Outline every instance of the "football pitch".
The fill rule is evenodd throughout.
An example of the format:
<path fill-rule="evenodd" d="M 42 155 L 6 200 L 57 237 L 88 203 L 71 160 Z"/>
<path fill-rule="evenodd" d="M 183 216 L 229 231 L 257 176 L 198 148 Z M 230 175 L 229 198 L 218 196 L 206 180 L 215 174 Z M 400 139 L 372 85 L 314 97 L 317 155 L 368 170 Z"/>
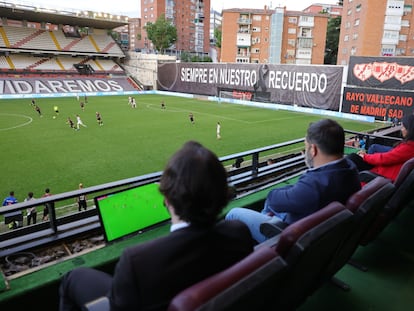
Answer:
<path fill-rule="evenodd" d="M 36 198 L 40 197 L 48 186 L 53 194 L 75 190 L 81 182 L 87 187 L 155 172 L 162 171 L 169 157 L 187 140 L 196 140 L 215 152 L 219 157 L 303 137 L 310 122 L 318 120 L 321 116 L 252 107 L 172 96 L 140 94 L 135 96 L 137 108 L 132 108 L 128 103 L 128 96 L 88 97 L 83 111 L 80 105 L 84 98 L 67 97 L 57 98 L 40 98 L 35 100 L 43 116 L 39 116 L 31 103 L 31 99 L 1 99 L 0 120 L 1 158 L 0 165 L 1 179 L 0 186 L 2 199 L 8 195 L 9 191 L 14 190 L 19 202 L 23 201 L 29 191 L 33 191 Z M 346 130 L 366 131 L 378 126 L 372 123 L 366 123 L 340 119 L 339 121 Z M 76 125 L 76 113 L 87 127 L 81 127 L 77 132 L 66 123 L 69 116 Z M 221 125 L 221 139 L 216 138 L 216 125 L 219 121 Z M 97 111 L 102 115 L 103 125 L 99 127 L 95 115 Z M 194 125 L 188 119 L 191 112 L 194 116 Z M 58 106 L 59 114 L 55 117 L 54 106 Z M 165 109 L 161 109 L 161 101 L 165 101 Z"/>

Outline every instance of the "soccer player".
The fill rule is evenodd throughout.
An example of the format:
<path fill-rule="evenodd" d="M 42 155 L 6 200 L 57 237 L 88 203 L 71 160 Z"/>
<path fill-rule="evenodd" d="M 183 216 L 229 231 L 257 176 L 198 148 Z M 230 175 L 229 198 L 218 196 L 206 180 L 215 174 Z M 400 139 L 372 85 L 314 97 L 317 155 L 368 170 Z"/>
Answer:
<path fill-rule="evenodd" d="M 55 116 L 57 117 L 59 114 L 59 109 L 57 105 L 55 105 L 54 108 Z"/>
<path fill-rule="evenodd" d="M 80 125 L 84 127 L 87 127 L 82 121 L 79 115 L 76 115 L 77 122 L 76 129 L 79 130 L 80 126 Z"/>
<path fill-rule="evenodd" d="M 190 113 L 189 115 L 189 119 L 192 124 L 195 124 L 194 117 L 193 113 Z"/>
<path fill-rule="evenodd" d="M 220 122 L 217 122 L 216 131 L 217 139 L 221 139 L 221 126 Z"/>
<path fill-rule="evenodd" d="M 66 123 L 71 127 L 69 128 L 75 129 L 74 123 L 72 119 L 71 121 L 71 119 L 69 116 Z"/>
<path fill-rule="evenodd" d="M 103 125 L 103 121 L 100 113 L 98 112 L 96 112 L 96 117 L 97 123 L 101 126 Z"/>
<path fill-rule="evenodd" d="M 137 106 L 136 102 L 135 97 L 132 97 L 131 102 L 131 106 L 132 108 L 136 108 Z"/>
<path fill-rule="evenodd" d="M 42 116 L 42 114 L 39 106 L 37 105 L 35 105 L 35 109 L 39 115 L 41 118 Z"/>

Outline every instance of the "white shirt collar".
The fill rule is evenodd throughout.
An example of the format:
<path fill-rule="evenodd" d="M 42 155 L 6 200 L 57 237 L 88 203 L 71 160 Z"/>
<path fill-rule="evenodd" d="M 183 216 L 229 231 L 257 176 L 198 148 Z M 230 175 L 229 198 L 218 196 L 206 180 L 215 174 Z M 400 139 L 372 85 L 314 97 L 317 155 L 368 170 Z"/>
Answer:
<path fill-rule="evenodd" d="M 190 224 L 186 222 L 179 222 L 181 223 L 172 224 L 170 228 L 170 232 L 172 232 L 182 228 L 188 227 Z"/>

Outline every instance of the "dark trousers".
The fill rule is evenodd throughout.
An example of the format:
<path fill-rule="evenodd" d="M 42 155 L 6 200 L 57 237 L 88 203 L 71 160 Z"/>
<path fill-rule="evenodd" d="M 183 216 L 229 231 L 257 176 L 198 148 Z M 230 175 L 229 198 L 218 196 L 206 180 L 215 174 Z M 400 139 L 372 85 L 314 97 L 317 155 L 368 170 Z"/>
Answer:
<path fill-rule="evenodd" d="M 36 224 L 37 220 L 37 212 L 31 212 L 27 217 L 27 225 L 30 225 L 31 223 L 31 219 L 33 222 L 33 224 Z"/>
<path fill-rule="evenodd" d="M 347 158 L 354 162 L 359 172 L 360 171 L 369 170 L 373 168 L 374 166 L 364 161 L 359 155 L 355 153 L 350 153 L 352 154 L 347 155 Z"/>
<path fill-rule="evenodd" d="M 62 279 L 59 290 L 59 311 L 75 311 L 82 310 L 82 307 L 87 303 L 99 297 L 107 295 L 112 283 L 112 276 L 104 272 L 95 269 L 84 267 L 78 267 L 65 274 Z"/>
<path fill-rule="evenodd" d="M 81 211 L 82 209 L 86 210 L 87 208 L 87 204 L 86 200 L 79 200 L 78 203 L 78 210 Z"/>

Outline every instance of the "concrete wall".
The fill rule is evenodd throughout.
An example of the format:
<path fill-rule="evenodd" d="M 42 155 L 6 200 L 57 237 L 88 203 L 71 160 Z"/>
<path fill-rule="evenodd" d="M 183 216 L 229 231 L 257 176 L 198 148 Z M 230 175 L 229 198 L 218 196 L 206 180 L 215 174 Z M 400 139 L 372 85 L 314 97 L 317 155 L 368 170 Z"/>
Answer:
<path fill-rule="evenodd" d="M 174 56 L 154 54 L 147 54 L 136 52 L 130 51 L 126 53 L 126 58 L 124 64 L 124 68 L 127 73 L 139 81 L 145 88 L 156 89 L 158 84 L 156 82 L 157 78 L 157 73 L 158 63 L 163 62 L 176 62 L 176 57 Z"/>

